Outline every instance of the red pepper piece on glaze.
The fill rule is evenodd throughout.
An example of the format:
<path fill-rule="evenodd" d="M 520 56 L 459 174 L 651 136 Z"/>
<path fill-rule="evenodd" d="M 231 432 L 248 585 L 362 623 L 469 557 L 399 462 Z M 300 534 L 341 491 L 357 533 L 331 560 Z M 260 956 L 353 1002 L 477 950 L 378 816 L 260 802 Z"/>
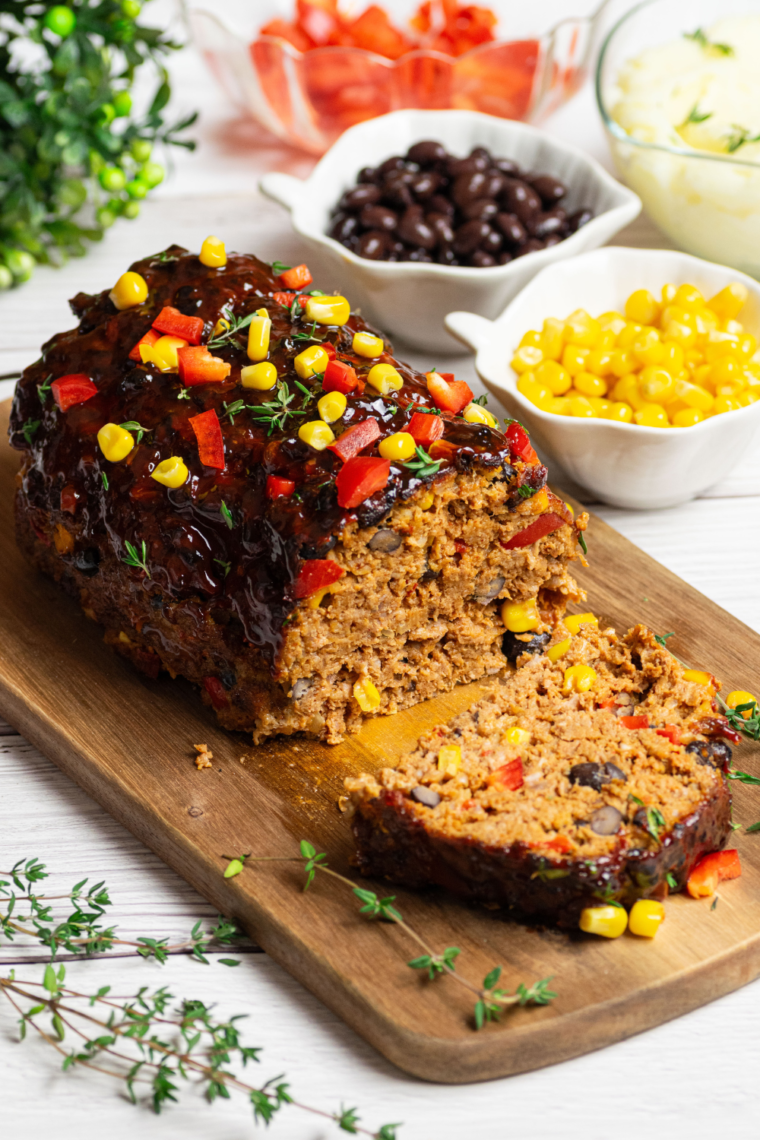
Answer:
<path fill-rule="evenodd" d="M 634 715 L 630 716 L 623 716 L 619 718 L 619 723 L 624 727 L 630 730 L 644 729 L 649 727 L 649 718 L 645 715 Z"/>
<path fill-rule="evenodd" d="M 313 283 L 313 279 L 308 267 L 304 264 L 290 268 L 279 275 L 279 279 L 287 290 L 297 290 L 306 288 Z"/>
<path fill-rule="evenodd" d="M 359 381 L 355 369 L 346 363 L 332 358 L 326 366 L 322 386 L 324 392 L 336 391 L 347 394 L 358 387 Z"/>
<path fill-rule="evenodd" d="M 694 898 L 708 897 L 714 894 L 719 882 L 736 878 L 741 876 L 741 865 L 738 853 L 735 849 L 729 849 L 708 854 L 700 860 L 692 870 L 688 878 L 686 886 L 688 893 Z"/>
<path fill-rule="evenodd" d="M 198 450 L 201 461 L 205 466 L 219 469 L 223 469 L 225 465 L 223 437 L 218 417 L 215 409 L 210 409 L 205 412 L 189 418 L 189 422 L 194 430 L 198 444 Z"/>
<path fill-rule="evenodd" d="M 282 497 L 289 497 L 295 492 L 295 482 L 278 476 L 270 475 L 267 478 L 267 497 L 273 500 Z"/>
<path fill-rule="evenodd" d="M 517 790 L 524 784 L 522 760 L 518 758 L 501 767 L 486 778 L 486 784 L 490 786 L 500 786 L 510 790 Z"/>
<path fill-rule="evenodd" d="M 211 676 L 203 677 L 203 684 L 211 700 L 213 708 L 218 710 L 226 707 L 229 703 L 229 697 L 222 683 L 217 677 Z"/>
<path fill-rule="evenodd" d="M 523 530 L 514 536 L 507 542 L 501 544 L 504 549 L 509 550 L 528 546 L 563 526 L 567 521 L 554 512 L 547 512 L 537 518 Z"/>
<path fill-rule="evenodd" d="M 453 374 L 443 374 L 432 372 L 427 374 L 427 387 L 434 402 L 440 410 L 456 415 L 464 409 L 473 399 L 473 392 L 464 381 L 455 381 Z"/>
<path fill-rule="evenodd" d="M 63 413 L 71 407 L 85 402 L 97 394 L 98 390 L 95 384 L 83 373 L 64 375 L 51 383 L 50 388 L 57 406 Z"/>
<path fill-rule="evenodd" d="M 78 501 L 80 497 L 79 493 L 72 484 L 66 484 L 61 491 L 60 502 L 61 510 L 68 513 L 75 514 Z"/>
<path fill-rule="evenodd" d="M 231 371 L 231 365 L 220 358 L 212 356 L 207 346 L 189 346 L 184 348 L 180 348 L 177 353 L 179 377 L 186 386 L 190 386 L 208 383 L 217 383 L 226 380 Z"/>
<path fill-rule="evenodd" d="M 354 457 L 380 437 L 382 433 L 378 421 L 371 416 L 346 430 L 328 449 L 334 452 L 344 463 Z"/>
<path fill-rule="evenodd" d="M 165 306 L 153 322 L 153 328 L 157 330 L 162 334 L 174 336 L 184 339 L 191 345 L 199 345 L 202 337 L 204 324 L 202 318 L 183 315 L 178 309 L 171 306 Z"/>
<path fill-rule="evenodd" d="M 329 559 L 316 559 L 305 561 L 294 583 L 294 598 L 299 599 L 305 598 L 320 590 L 331 585 L 344 575 L 345 571 L 335 562 Z"/>
<path fill-rule="evenodd" d="M 345 462 L 336 479 L 336 487 L 338 494 L 338 503 L 344 509 L 351 509 L 359 505 L 376 492 L 386 487 L 390 474 L 390 460 L 377 457 L 356 456 Z"/>
<path fill-rule="evenodd" d="M 527 463 L 535 465 L 538 461 L 538 457 L 530 442 L 529 436 L 523 427 L 514 420 L 506 429 L 505 435 L 509 443 L 512 454 Z"/>
<path fill-rule="evenodd" d="M 674 745 L 679 745 L 681 742 L 681 731 L 679 727 L 674 725 L 666 725 L 656 730 L 657 734 L 669 740 Z"/>
<path fill-rule="evenodd" d="M 441 416 L 415 412 L 405 430 L 412 435 L 416 443 L 424 447 L 440 439 L 444 431 L 444 422 Z"/>
<path fill-rule="evenodd" d="M 142 360 L 140 352 L 140 345 L 144 344 L 148 346 L 155 344 L 162 334 L 157 331 L 153 328 L 150 328 L 133 347 L 129 354 L 129 358 L 141 364 Z"/>
<path fill-rule="evenodd" d="M 278 291 L 273 294 L 273 298 L 275 302 L 287 308 L 291 308 L 296 295 L 294 292 L 290 292 Z"/>

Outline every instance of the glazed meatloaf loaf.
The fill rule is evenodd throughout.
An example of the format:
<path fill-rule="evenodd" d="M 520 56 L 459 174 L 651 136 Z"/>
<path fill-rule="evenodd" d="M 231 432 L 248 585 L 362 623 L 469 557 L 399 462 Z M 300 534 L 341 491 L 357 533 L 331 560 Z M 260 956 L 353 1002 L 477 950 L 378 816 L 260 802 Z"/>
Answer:
<path fill-rule="evenodd" d="M 16 503 L 18 541 L 33 563 L 77 597 L 88 616 L 106 626 L 106 641 L 153 678 L 162 668 L 195 681 L 225 727 L 254 731 L 256 741 L 277 733 L 301 732 L 334 743 L 373 713 L 391 713 L 469 680 L 500 671 L 515 644 L 499 616 L 503 601 L 535 603 L 542 630 L 549 630 L 579 591 L 568 572 L 585 524 L 546 488 L 547 474 L 519 424 L 502 433 L 464 383 L 446 375 L 419 373 L 392 358 L 391 349 L 341 298 L 282 289 L 295 271 L 274 270 L 253 256 L 217 253 L 215 266 L 176 246 L 134 264 L 110 294 L 78 295 L 71 303 L 79 326 L 52 338 L 18 384 L 11 417 L 11 443 L 23 453 Z M 311 284 L 305 266 L 294 277 Z"/>
<path fill-rule="evenodd" d="M 520 917 L 577 927 L 581 910 L 602 900 L 629 905 L 639 897 L 659 897 L 683 886 L 696 860 L 723 845 L 730 831 L 730 798 L 726 773 L 732 751 L 719 736 L 736 737 L 725 720 L 714 713 L 712 687 L 684 677 L 684 670 L 644 627 L 638 625 L 622 638 L 587 623 L 573 637 L 555 641 L 546 655 L 522 655 L 519 667 L 473 708 L 422 737 L 415 751 L 394 768 L 348 780 L 360 870 L 415 888 L 436 883 L 469 900 L 505 908 Z"/>

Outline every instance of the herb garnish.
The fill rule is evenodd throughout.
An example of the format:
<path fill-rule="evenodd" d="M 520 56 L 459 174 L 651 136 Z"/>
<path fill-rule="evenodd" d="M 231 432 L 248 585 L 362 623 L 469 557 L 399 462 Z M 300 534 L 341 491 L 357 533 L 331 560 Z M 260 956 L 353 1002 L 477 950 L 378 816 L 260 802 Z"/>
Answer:
<path fill-rule="evenodd" d="M 742 783 L 753 785 L 760 785 L 760 778 L 745 772 L 736 770 L 731 770 L 726 773 L 728 779 L 732 780 L 736 780 Z"/>
<path fill-rule="evenodd" d="M 678 885 L 675 876 L 670 872 L 668 872 L 665 877 L 668 885 L 671 890 L 677 890 Z"/>
<path fill-rule="evenodd" d="M 260 422 L 268 424 L 267 435 L 271 435 L 274 430 L 283 430 L 288 417 L 302 416 L 306 414 L 305 409 L 292 409 L 290 406 L 295 396 L 290 390 L 285 382 L 278 380 L 275 399 L 256 405 L 249 405 L 252 417 Z"/>
<path fill-rule="evenodd" d="M 224 500 L 222 499 L 220 509 L 221 514 L 229 529 L 234 529 L 235 525 L 236 525 L 231 512 Z"/>
<path fill-rule="evenodd" d="M 578 541 L 585 556 L 589 555 L 588 554 L 588 548 L 583 533 L 579 531 L 578 534 Z"/>
<path fill-rule="evenodd" d="M 102 470 L 101 475 L 104 490 L 109 491 L 109 481 L 106 472 Z"/>
<path fill-rule="evenodd" d="M 231 424 L 234 425 L 234 417 L 239 414 L 246 406 L 242 399 L 239 399 L 229 404 L 223 401 L 223 405 L 224 411 L 221 418 L 228 416 Z"/>
<path fill-rule="evenodd" d="M 525 485 L 523 485 L 518 488 L 518 494 L 520 498 L 526 500 L 530 498 L 537 493 L 535 488 L 530 487 Z"/>
<path fill-rule="evenodd" d="M 274 276 L 281 276 L 285 272 L 289 271 L 293 267 L 285 264 L 277 260 L 275 260 L 271 265 L 272 272 Z"/>
<path fill-rule="evenodd" d="M 118 426 L 131 432 L 133 431 L 137 433 L 137 444 L 140 443 L 144 434 L 148 434 L 153 430 L 144 427 L 136 421 L 126 421 Z"/>
<path fill-rule="evenodd" d="M 256 314 L 253 312 L 242 318 L 236 317 L 230 309 L 226 308 L 222 310 L 225 315 L 225 319 L 229 320 L 229 327 L 214 336 L 207 342 L 206 347 L 210 349 L 226 346 L 233 346 L 243 349 L 247 346 L 238 338 L 238 334 L 248 327 Z"/>
<path fill-rule="evenodd" d="M 291 340 L 310 340 L 315 339 L 316 322 L 315 320 L 312 324 L 311 330 L 307 332 L 300 332 L 292 335 Z"/>
<path fill-rule="evenodd" d="M 747 702 L 730 709 L 720 696 L 715 694 L 731 727 L 753 740 L 760 740 L 760 712 L 755 701 Z M 750 714 L 746 720 L 743 715 L 746 712 Z"/>
<path fill-rule="evenodd" d="M 189 389 L 185 388 L 181 388 L 177 396 L 177 399 L 184 400 L 190 400 L 190 393 Z"/>
<path fill-rule="evenodd" d="M 41 403 L 44 403 L 50 390 L 51 390 L 52 374 L 49 374 L 40 386 L 38 386 L 38 393 Z"/>
<path fill-rule="evenodd" d="M 430 407 L 413 404 L 411 406 L 414 412 L 418 412 L 424 414 L 435 415 L 440 417 L 443 414 L 441 410 L 435 407 Z"/>
<path fill-rule="evenodd" d="M 698 124 L 706 121 L 712 117 L 712 112 L 701 113 L 698 108 L 698 103 L 695 103 L 681 126 L 684 127 L 690 124 Z"/>
<path fill-rule="evenodd" d="M 231 562 L 226 562 L 218 558 L 214 558 L 213 561 L 221 566 L 224 572 L 224 577 L 226 578 L 230 572 L 231 566 Z"/>
<path fill-rule="evenodd" d="M 705 51 L 713 51 L 718 54 L 726 56 L 734 56 L 734 49 L 731 45 L 724 43 L 711 42 L 707 37 L 703 29 L 699 26 L 693 33 L 683 33 L 683 37 L 696 43 Z"/>
<path fill-rule="evenodd" d="M 152 577 L 147 565 L 147 548 L 145 540 L 141 541 L 141 555 L 139 555 L 134 545 L 126 540 L 124 544 L 127 551 L 127 556 L 122 558 L 123 562 L 132 567 L 142 570 L 148 578 Z"/>
<path fill-rule="evenodd" d="M 633 801 L 641 807 L 645 809 L 646 817 L 646 830 L 655 841 L 659 843 L 659 835 L 661 830 L 666 826 L 666 822 L 661 812 L 656 808 L 646 808 L 642 800 L 633 794 L 629 794 L 629 799 Z"/>
<path fill-rule="evenodd" d="M 408 461 L 402 465 L 414 473 L 420 480 L 437 474 L 442 464 L 442 460 L 433 460 L 431 456 L 427 453 L 421 445 L 416 445 L 416 458 Z"/>
<path fill-rule="evenodd" d="M 726 149 L 729 154 L 733 153 L 740 149 L 744 144 L 760 142 L 760 134 L 750 137 L 750 133 L 748 129 L 732 123 L 732 128 L 734 133 L 727 136 Z"/>
<path fill-rule="evenodd" d="M 470 402 L 484 407 L 488 404 L 488 399 L 486 394 L 482 394 Z"/>
<path fill-rule="evenodd" d="M 29 419 L 25 421 L 20 430 L 26 441 L 28 446 L 32 447 L 32 439 L 39 427 L 42 421 Z"/>
<path fill-rule="evenodd" d="M 654 635 L 655 640 L 662 648 L 667 648 L 666 641 L 675 635 L 673 631 L 664 635 Z"/>
<path fill-rule="evenodd" d="M 710 908 L 711 912 L 715 910 L 718 904 L 719 898 L 720 897 L 716 895 L 716 896 Z"/>
<path fill-rule="evenodd" d="M 760 831 L 760 821 L 746 827 L 745 829 L 746 833 L 755 833 Z"/>

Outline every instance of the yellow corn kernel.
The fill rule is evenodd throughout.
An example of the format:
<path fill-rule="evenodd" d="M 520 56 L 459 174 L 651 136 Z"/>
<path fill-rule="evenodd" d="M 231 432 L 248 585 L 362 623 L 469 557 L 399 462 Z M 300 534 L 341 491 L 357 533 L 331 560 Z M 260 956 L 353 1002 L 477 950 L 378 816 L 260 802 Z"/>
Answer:
<path fill-rule="evenodd" d="M 135 307 L 144 303 L 148 294 L 148 287 L 144 278 L 138 273 L 128 270 L 119 277 L 114 287 L 109 294 L 109 298 L 119 311 Z"/>
<path fill-rule="evenodd" d="M 686 669 L 683 673 L 683 679 L 686 681 L 709 687 L 713 687 L 713 677 L 707 672 L 699 670 Z"/>
<path fill-rule="evenodd" d="M 677 292 L 677 287 L 672 284 L 668 283 L 663 286 L 661 294 L 662 305 L 666 306 L 673 303 L 675 297 Z"/>
<path fill-rule="evenodd" d="M 604 413 L 612 406 L 611 401 L 597 396 L 589 396 L 588 399 L 598 416 L 604 418 Z"/>
<path fill-rule="evenodd" d="M 569 412 L 572 417 L 577 418 L 598 418 L 597 413 L 585 395 L 571 395 Z"/>
<path fill-rule="evenodd" d="M 548 490 L 544 487 L 529 499 L 528 503 L 531 513 L 538 514 L 545 512 L 549 508 Z"/>
<path fill-rule="evenodd" d="M 435 494 L 431 491 L 427 491 L 422 497 L 419 502 L 419 506 L 421 510 L 426 511 L 431 508 L 435 500 Z"/>
<path fill-rule="evenodd" d="M 740 357 L 745 360 L 754 356 L 758 346 L 757 338 L 753 334 L 747 333 L 739 334 L 739 342 L 738 349 Z"/>
<path fill-rule="evenodd" d="M 746 407 L 756 402 L 760 401 L 760 394 L 755 391 L 744 391 L 737 396 L 736 398 L 742 407 Z"/>
<path fill-rule="evenodd" d="M 585 361 L 591 350 L 587 348 L 573 344 L 567 344 L 563 352 L 561 360 L 562 365 L 572 378 L 578 373 L 585 369 Z"/>
<path fill-rule="evenodd" d="M 565 322 L 563 336 L 566 342 L 573 345 L 590 349 L 597 347 L 602 331 L 600 323 L 584 310 L 580 309 L 570 315 Z"/>
<path fill-rule="evenodd" d="M 697 337 L 696 329 L 692 327 L 684 320 L 676 320 L 672 319 L 663 324 L 663 339 L 673 340 L 685 350 L 691 348 L 695 345 Z"/>
<path fill-rule="evenodd" d="M 320 345 L 312 345 L 297 355 L 293 362 L 296 372 L 301 379 L 306 379 L 312 376 L 324 373 L 330 358 L 324 348 Z"/>
<path fill-rule="evenodd" d="M 220 239 L 213 235 L 209 235 L 202 243 L 199 259 L 204 266 L 216 268 L 225 266 L 227 261 L 225 243 Z"/>
<path fill-rule="evenodd" d="M 626 929 L 628 921 L 628 914 L 622 906 L 605 905 L 585 908 L 582 910 L 579 923 L 580 929 L 586 933 L 590 933 L 609 938 L 616 938 L 623 934 Z"/>
<path fill-rule="evenodd" d="M 652 325 L 656 323 L 660 314 L 660 305 L 648 290 L 640 289 L 633 292 L 625 302 L 625 316 L 629 321 L 639 323 L 643 325 Z"/>
<path fill-rule="evenodd" d="M 672 303 L 687 309 L 699 309 L 705 307 L 706 303 L 704 298 L 699 289 L 690 284 L 682 284 L 676 291 Z"/>
<path fill-rule="evenodd" d="M 591 666 L 583 665 L 574 665 L 564 671 L 564 675 L 563 692 L 568 693 L 574 691 L 579 693 L 587 691 L 592 688 L 597 678 L 596 672 Z"/>
<path fill-rule="evenodd" d="M 694 426 L 704 420 L 704 413 L 693 407 L 689 407 L 675 412 L 672 416 L 672 426 L 681 428 Z"/>
<path fill-rule="evenodd" d="M 179 367 L 177 350 L 188 346 L 188 342 L 181 338 L 173 336 L 161 336 L 152 346 L 140 345 L 140 351 L 143 362 L 147 361 L 154 364 L 163 372 L 177 372 Z"/>
<path fill-rule="evenodd" d="M 675 380 L 675 396 L 690 408 L 696 409 L 703 413 L 710 412 L 714 402 L 713 396 L 704 388 L 687 380 Z"/>
<path fill-rule="evenodd" d="M 599 376 L 587 371 L 583 371 L 574 376 L 574 386 L 576 390 L 587 396 L 601 397 L 607 393 L 607 382 Z"/>
<path fill-rule="evenodd" d="M 713 415 L 721 414 L 735 410 L 739 410 L 742 406 L 736 398 L 724 395 L 720 395 L 716 397 L 713 409 Z"/>
<path fill-rule="evenodd" d="M 563 334 L 564 322 L 553 318 L 547 318 L 544 322 L 541 333 L 540 346 L 544 360 L 560 361 L 565 342 Z"/>
<path fill-rule="evenodd" d="M 519 747 L 528 743 L 531 739 L 532 734 L 526 730 L 522 729 L 517 726 L 512 726 L 506 730 L 502 738 L 502 743 L 505 744 Z"/>
<path fill-rule="evenodd" d="M 743 284 L 736 282 L 727 286 L 709 300 L 708 305 L 720 319 L 735 319 L 748 298 L 748 291 Z"/>
<path fill-rule="evenodd" d="M 590 613 L 574 614 L 566 616 L 563 620 L 564 625 L 573 635 L 578 634 L 582 624 L 589 624 L 598 627 L 598 619 L 594 614 Z"/>
<path fill-rule="evenodd" d="M 738 337 L 731 333 L 720 331 L 710 332 L 703 346 L 703 352 L 706 362 L 711 364 L 716 362 L 722 356 L 728 354 L 739 355 L 740 342 Z"/>
<path fill-rule="evenodd" d="M 380 694 L 371 679 L 365 676 L 356 682 L 353 687 L 353 695 L 363 712 L 373 712 L 380 706 L 381 700 Z"/>
<path fill-rule="evenodd" d="M 670 426 L 667 413 L 661 405 L 654 403 L 647 403 L 638 411 L 634 412 L 634 420 L 640 426 L 659 428 L 666 428 Z"/>
<path fill-rule="evenodd" d="M 331 423 L 336 421 L 342 417 L 346 409 L 347 403 L 347 398 L 343 393 L 336 391 L 331 391 L 322 396 L 317 403 L 317 408 L 321 419 L 327 423 Z"/>
<path fill-rule="evenodd" d="M 545 385 L 539 384 L 535 379 L 532 373 L 528 374 L 524 374 L 517 379 L 516 387 L 527 399 L 540 408 L 547 409 L 554 398 L 550 389 Z"/>
<path fill-rule="evenodd" d="M 696 349 L 688 349 L 684 355 L 684 366 L 690 370 L 693 370 L 704 363 L 704 358 L 701 352 Z"/>
<path fill-rule="evenodd" d="M 368 358 L 375 358 L 383 354 L 384 350 L 384 344 L 383 339 L 366 332 L 358 332 L 353 335 L 352 349 L 355 354 Z"/>
<path fill-rule="evenodd" d="M 569 373 L 556 359 L 546 359 L 539 364 L 534 373 L 536 382 L 549 388 L 554 396 L 563 396 L 572 385 L 572 379 Z"/>
<path fill-rule="evenodd" d="M 632 423 L 634 412 L 631 405 L 622 401 L 616 401 L 607 409 L 601 413 L 602 417 L 614 422 L 627 423 Z"/>
<path fill-rule="evenodd" d="M 540 348 L 541 340 L 541 333 L 537 330 L 528 330 L 523 335 L 519 343 L 519 348 L 527 346 Z"/>
<path fill-rule="evenodd" d="M 739 322 L 731 319 L 728 319 L 721 322 L 719 326 L 722 331 L 726 332 L 738 337 L 744 333 L 743 325 Z"/>
<path fill-rule="evenodd" d="M 397 370 L 390 364 L 382 363 L 372 366 L 366 378 L 368 383 L 381 395 L 386 395 L 393 391 L 399 391 L 403 385 L 403 379 Z"/>
<path fill-rule="evenodd" d="M 638 363 L 632 351 L 628 349 L 617 348 L 611 354 L 610 369 L 613 375 L 618 378 L 631 374 L 638 367 Z"/>
<path fill-rule="evenodd" d="M 483 424 L 493 428 L 498 428 L 498 420 L 487 409 L 476 403 L 471 403 L 464 408 L 463 417 L 467 422 Z"/>
<path fill-rule="evenodd" d="M 402 431 L 393 434 L 381 440 L 378 446 L 378 450 L 382 458 L 388 459 L 392 461 L 402 462 L 412 457 L 416 451 L 416 441 L 410 433 Z"/>
<path fill-rule="evenodd" d="M 309 297 L 305 306 L 305 317 L 309 320 L 324 325 L 344 326 L 350 317 L 350 305 L 346 297 L 337 296 L 317 296 Z"/>
<path fill-rule="evenodd" d="M 716 385 L 715 390 L 716 397 L 725 396 L 735 398 L 738 402 L 744 386 L 741 383 L 725 383 Z"/>
<path fill-rule="evenodd" d="M 625 317 L 619 311 L 608 311 L 597 318 L 601 327 L 604 332 L 612 331 L 616 338 L 626 325 Z"/>
<path fill-rule="evenodd" d="M 734 709 L 738 706 L 753 703 L 757 704 L 756 698 L 750 692 L 737 690 L 729 693 L 726 699 L 726 703 L 729 708 Z M 740 714 L 745 720 L 750 718 L 755 710 L 751 709 L 746 709 Z"/>
<path fill-rule="evenodd" d="M 596 352 L 607 353 L 616 348 L 616 334 L 612 329 L 608 329 L 601 332 L 596 348 L 592 349 L 592 353 Z"/>
<path fill-rule="evenodd" d="M 511 361 L 511 366 L 514 371 L 520 374 L 533 369 L 543 360 L 543 354 L 541 349 L 534 346 L 527 345 L 517 349 Z"/>
<path fill-rule="evenodd" d="M 307 608 L 316 609 L 320 607 L 323 600 L 326 596 L 333 592 L 334 586 L 327 586 L 318 590 L 306 599 L 306 604 Z"/>
<path fill-rule="evenodd" d="M 639 337 L 643 330 L 644 326 L 642 323 L 627 321 L 623 329 L 617 334 L 616 343 L 618 348 L 624 350 L 630 349 L 635 340 Z"/>
<path fill-rule="evenodd" d="M 107 423 L 97 432 L 97 440 L 104 457 L 111 462 L 118 462 L 124 459 L 132 450 L 135 443 L 134 438 L 129 431 L 114 423 Z"/>
<path fill-rule="evenodd" d="M 57 552 L 62 555 L 69 554 L 74 550 L 75 542 L 73 535 L 60 523 L 56 523 L 53 538 L 54 545 Z"/>
<path fill-rule="evenodd" d="M 301 425 L 298 431 L 298 438 L 316 451 L 321 451 L 334 441 L 335 437 L 333 432 L 327 423 L 321 420 L 316 420 L 305 423 Z"/>
<path fill-rule="evenodd" d="M 675 394 L 675 381 L 671 374 L 664 369 L 653 366 L 648 366 L 643 369 L 639 377 L 639 390 L 642 396 L 647 402 L 658 403 L 664 403 Z"/>
<path fill-rule="evenodd" d="M 440 773 L 450 776 L 455 776 L 461 767 L 462 761 L 461 747 L 458 745 L 443 745 L 438 753 L 437 760 L 437 768 Z"/>
<path fill-rule="evenodd" d="M 567 652 L 571 644 L 571 638 L 567 638 L 552 646 L 546 651 L 546 655 L 549 660 L 554 663 L 561 659 Z"/>
<path fill-rule="evenodd" d="M 231 326 L 230 321 L 225 318 L 221 317 L 215 323 L 212 332 L 212 337 L 216 337 L 229 330 Z"/>
<path fill-rule="evenodd" d="M 632 934 L 642 937 L 654 938 L 665 918 L 665 909 L 659 901 L 652 899 L 639 899 L 634 903 L 629 916 L 629 929 Z"/>
<path fill-rule="evenodd" d="M 664 308 L 661 314 L 660 325 L 663 330 L 671 322 L 685 325 L 696 332 L 698 323 L 696 313 L 690 310 L 674 304 Z"/>
<path fill-rule="evenodd" d="M 551 412 L 558 415 L 570 415 L 570 400 L 566 397 L 555 397 L 546 404 L 543 410 Z"/>
<path fill-rule="evenodd" d="M 267 310 L 261 307 L 254 315 L 249 325 L 247 349 L 248 358 L 254 362 L 260 362 L 266 359 L 268 354 L 272 323 Z"/>
<path fill-rule="evenodd" d="M 585 366 L 584 371 L 592 373 L 598 376 L 606 376 L 612 371 L 612 352 L 606 348 L 596 348 L 591 350 L 585 361 Z"/>
<path fill-rule="evenodd" d="M 728 383 L 735 383 L 739 380 L 743 381 L 744 366 L 733 353 L 727 353 L 710 365 L 709 379 L 715 387 Z"/>
<path fill-rule="evenodd" d="M 524 633 L 536 628 L 540 625 L 541 621 L 537 606 L 537 602 L 535 598 L 521 603 L 506 601 L 501 605 L 501 618 L 507 630 L 516 633 Z"/>
<path fill-rule="evenodd" d="M 263 391 L 273 389 L 277 383 L 278 375 L 275 365 L 268 361 L 246 366 L 241 369 L 240 381 L 243 387 Z"/>
<path fill-rule="evenodd" d="M 632 344 L 631 349 L 637 361 L 644 366 L 654 366 L 660 364 L 665 356 L 665 351 L 657 329 L 646 328 L 642 333 Z"/>
<path fill-rule="evenodd" d="M 177 488 L 183 486 L 189 475 L 188 468 L 179 456 L 171 456 L 158 464 L 151 474 L 151 478 L 164 485 L 171 488 Z"/>

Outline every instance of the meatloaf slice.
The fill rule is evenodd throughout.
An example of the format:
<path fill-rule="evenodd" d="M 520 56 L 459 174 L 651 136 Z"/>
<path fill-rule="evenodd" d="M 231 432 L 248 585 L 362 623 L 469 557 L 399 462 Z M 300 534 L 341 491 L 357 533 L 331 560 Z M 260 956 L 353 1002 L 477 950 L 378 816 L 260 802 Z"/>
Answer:
<path fill-rule="evenodd" d="M 638 897 L 658 897 L 683 886 L 694 863 L 706 853 L 723 846 L 730 831 L 730 796 L 725 773 L 732 751 L 714 736 L 729 726 L 714 716 L 713 688 L 685 679 L 680 664 L 640 625 L 619 639 L 611 628 L 600 632 L 586 623 L 565 649 L 557 637 L 546 656 L 521 656 L 521 665 L 469 711 L 423 735 L 415 751 L 396 766 L 346 781 L 353 810 L 352 824 L 361 871 L 416 888 L 435 883 L 476 902 L 507 908 L 518 916 L 575 927 L 583 907 L 605 900 L 629 905 Z"/>
<path fill-rule="evenodd" d="M 257 741 L 274 734 L 301 732 L 335 743 L 374 713 L 389 713 L 504 667 L 516 644 L 499 617 L 503 601 L 536 601 L 540 623 L 530 634 L 545 637 L 579 591 L 568 571 L 584 524 L 546 487 L 547 473 L 518 424 L 509 433 L 438 406 L 425 376 L 395 360 L 386 341 L 373 359 L 355 351 L 354 335 L 368 327 L 356 313 L 334 326 L 311 321 L 267 265 L 250 255 L 229 255 L 222 268 L 209 268 L 195 255 L 174 246 L 131 267 L 148 285 L 144 302 L 118 311 L 108 293 L 74 298 L 79 327 L 54 336 L 18 384 L 11 420 L 11 443 L 23 453 L 16 503 L 18 541 L 33 562 L 80 600 L 86 614 L 103 625 L 112 647 L 154 678 L 162 668 L 196 682 L 226 728 L 252 730 Z M 330 424 L 338 450 L 318 449 L 299 435 L 300 425 L 317 421 L 327 373 L 307 375 L 295 359 L 312 348 L 356 372 L 342 415 Z M 152 358 L 152 342 L 167 328 L 186 329 L 201 346 L 188 349 L 202 358 L 208 343 L 225 379 L 184 382 L 176 369 Z M 247 319 L 264 309 L 272 321 L 267 362 L 277 370 L 276 388 L 247 387 Z M 383 460 L 378 448 L 388 436 L 407 431 L 414 416 L 432 426 L 426 451 L 409 461 Z M 346 437 L 370 426 L 356 457 L 386 479 L 348 497 L 339 479 L 348 469 Z M 127 456 L 108 459 L 98 438 L 106 424 L 134 437 Z M 173 457 L 185 465 L 188 477 L 180 487 L 164 486 L 153 477 L 159 464 Z M 381 394 L 368 375 L 377 362 L 396 367 L 399 386 Z M 200 447 L 199 416 L 217 441 L 216 453 Z M 439 378 L 444 394 L 464 391 Z"/>

